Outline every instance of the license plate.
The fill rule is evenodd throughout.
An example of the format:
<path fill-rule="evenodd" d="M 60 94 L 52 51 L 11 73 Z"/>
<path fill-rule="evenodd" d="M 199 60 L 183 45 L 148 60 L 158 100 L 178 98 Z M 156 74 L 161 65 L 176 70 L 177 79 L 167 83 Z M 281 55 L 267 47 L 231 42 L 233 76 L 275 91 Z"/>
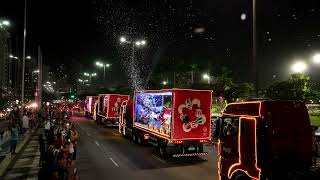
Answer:
<path fill-rule="evenodd" d="M 189 151 L 193 151 L 197 148 L 193 147 L 189 147 L 188 149 Z"/>

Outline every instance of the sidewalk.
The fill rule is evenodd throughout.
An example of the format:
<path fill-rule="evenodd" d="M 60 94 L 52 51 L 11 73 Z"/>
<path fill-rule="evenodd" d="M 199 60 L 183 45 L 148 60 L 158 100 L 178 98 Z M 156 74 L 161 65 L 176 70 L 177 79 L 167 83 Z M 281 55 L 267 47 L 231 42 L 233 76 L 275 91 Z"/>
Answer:
<path fill-rule="evenodd" d="M 43 132 L 43 128 L 38 128 L 36 133 L 33 134 L 25 148 L 19 153 L 15 159 L 9 166 L 6 172 L 3 177 L 0 177 L 0 179 L 7 180 L 18 180 L 23 179 L 34 180 L 38 179 L 38 173 L 40 169 L 39 164 L 40 155 L 39 148 L 38 136 Z"/>

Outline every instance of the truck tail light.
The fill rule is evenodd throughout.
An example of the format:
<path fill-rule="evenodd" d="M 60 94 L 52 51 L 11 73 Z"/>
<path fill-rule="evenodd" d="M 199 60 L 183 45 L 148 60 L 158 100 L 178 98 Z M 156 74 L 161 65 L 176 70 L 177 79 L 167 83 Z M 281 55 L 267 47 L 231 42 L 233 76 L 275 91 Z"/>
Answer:
<path fill-rule="evenodd" d="M 184 142 L 181 140 L 177 140 L 172 143 L 176 144 L 182 144 Z"/>
<path fill-rule="evenodd" d="M 203 143 L 207 143 L 209 141 L 205 140 L 201 140 L 198 142 Z"/>

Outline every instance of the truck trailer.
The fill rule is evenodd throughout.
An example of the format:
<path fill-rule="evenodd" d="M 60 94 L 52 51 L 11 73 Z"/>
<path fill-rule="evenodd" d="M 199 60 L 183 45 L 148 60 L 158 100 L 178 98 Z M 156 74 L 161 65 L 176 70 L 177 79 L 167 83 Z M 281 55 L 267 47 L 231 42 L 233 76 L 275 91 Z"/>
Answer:
<path fill-rule="evenodd" d="M 110 126 L 117 125 L 118 125 L 120 116 L 120 109 L 121 105 L 124 101 L 128 101 L 130 97 L 129 95 L 113 94 L 99 94 L 94 106 L 94 112 L 93 119 L 97 121 L 98 124 L 105 124 Z"/>
<path fill-rule="evenodd" d="M 311 170 L 312 156 L 312 133 L 307 109 L 304 102 L 296 101 L 282 101 L 263 100 L 259 101 L 252 101 L 228 104 L 224 110 L 223 115 L 217 122 L 215 134 L 218 138 L 218 172 L 220 180 L 253 180 L 303 179 L 314 180 L 319 179 L 320 175 Z"/>
<path fill-rule="evenodd" d="M 123 135 L 128 137 L 138 144 L 148 143 L 157 147 L 161 156 L 165 158 L 170 156 L 177 157 L 195 156 L 206 155 L 209 153 L 204 152 L 203 145 L 210 142 L 211 138 L 211 130 L 210 113 L 211 107 L 212 91 L 208 90 L 174 89 L 167 89 L 163 90 L 155 90 L 135 91 L 134 98 L 132 101 L 123 102 L 121 110 L 121 116 L 119 126 L 119 132 Z"/>

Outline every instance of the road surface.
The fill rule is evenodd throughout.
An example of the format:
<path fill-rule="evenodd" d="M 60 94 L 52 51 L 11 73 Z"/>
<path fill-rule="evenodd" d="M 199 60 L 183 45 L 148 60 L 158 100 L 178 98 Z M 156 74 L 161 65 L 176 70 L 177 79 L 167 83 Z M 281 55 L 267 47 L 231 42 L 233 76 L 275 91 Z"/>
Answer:
<path fill-rule="evenodd" d="M 158 157 L 157 153 L 154 147 L 148 146 L 139 146 L 127 139 L 122 137 L 118 132 L 118 128 L 104 127 L 100 126 L 94 123 L 94 121 L 80 116 L 73 116 L 72 119 L 75 123 L 80 135 L 80 139 L 78 145 L 78 156 L 76 162 L 79 176 L 81 180 L 92 179 L 104 179 L 121 180 L 125 179 L 132 180 L 146 180 L 150 179 L 155 180 L 217 180 L 217 165 L 216 150 L 211 146 L 206 146 L 207 151 L 209 151 L 209 155 L 202 158 L 188 158 L 169 160 L 166 161 Z"/>

